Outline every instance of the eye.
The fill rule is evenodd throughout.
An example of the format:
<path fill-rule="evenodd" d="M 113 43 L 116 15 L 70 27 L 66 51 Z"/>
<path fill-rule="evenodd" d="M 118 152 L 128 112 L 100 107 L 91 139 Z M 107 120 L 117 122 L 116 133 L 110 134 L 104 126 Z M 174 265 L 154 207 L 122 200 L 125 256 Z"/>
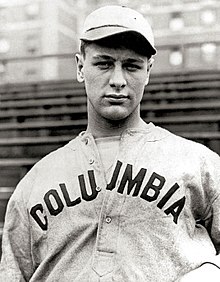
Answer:
<path fill-rule="evenodd" d="M 132 72 L 136 71 L 142 68 L 140 67 L 142 66 L 140 66 L 136 64 L 130 63 L 126 63 L 125 65 L 124 63 L 124 68 L 129 71 Z"/>
<path fill-rule="evenodd" d="M 94 65 L 98 67 L 98 68 L 102 70 L 106 70 L 110 68 L 112 66 L 112 62 L 108 61 L 98 61 L 100 62 L 96 62 Z"/>

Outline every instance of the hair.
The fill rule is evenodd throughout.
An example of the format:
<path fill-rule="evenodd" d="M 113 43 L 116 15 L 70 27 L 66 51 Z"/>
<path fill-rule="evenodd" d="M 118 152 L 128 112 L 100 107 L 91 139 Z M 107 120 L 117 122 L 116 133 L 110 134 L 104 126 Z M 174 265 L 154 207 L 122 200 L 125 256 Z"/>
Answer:
<path fill-rule="evenodd" d="M 86 49 L 89 45 L 93 43 L 92 41 L 82 40 L 80 42 L 80 52 L 83 56 L 85 59 L 86 53 Z"/>
<path fill-rule="evenodd" d="M 129 31 L 129 32 L 120 33 L 115 35 L 110 36 L 97 40 L 91 41 L 85 40 L 81 40 L 80 49 L 81 54 L 85 57 L 86 55 L 86 49 L 90 44 L 94 43 L 98 45 L 103 47 L 107 47 L 116 49 L 119 48 L 123 48 L 132 50 L 141 55 L 145 56 L 149 59 L 150 59 L 152 55 L 150 50 L 151 48 L 150 44 L 146 44 L 146 39 L 142 36 L 134 32 Z"/>

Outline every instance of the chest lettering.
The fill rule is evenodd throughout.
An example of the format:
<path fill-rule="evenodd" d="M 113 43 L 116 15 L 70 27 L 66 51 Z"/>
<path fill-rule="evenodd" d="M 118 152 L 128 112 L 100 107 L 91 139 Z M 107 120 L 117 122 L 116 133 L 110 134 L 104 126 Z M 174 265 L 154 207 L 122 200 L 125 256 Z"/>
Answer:
<path fill-rule="evenodd" d="M 117 193 L 129 195 L 133 197 L 139 197 L 147 202 L 153 202 L 157 201 L 157 207 L 162 210 L 164 208 L 164 214 L 173 216 L 173 221 L 176 225 L 178 222 L 178 218 L 185 204 L 186 197 L 184 196 L 180 198 L 172 203 L 170 206 L 166 207 L 167 202 L 172 198 L 175 193 L 180 187 L 176 182 L 167 190 L 166 194 L 161 197 L 160 195 L 161 191 L 166 185 L 166 180 L 164 176 L 162 176 L 155 172 L 152 173 L 146 182 L 144 179 L 146 175 L 147 169 L 141 168 L 137 174 L 133 177 L 133 167 L 131 164 L 127 164 L 119 182 L 119 175 L 122 169 L 123 163 L 118 160 L 110 181 L 105 190 L 113 191 L 111 190 L 117 189 Z M 31 208 L 30 213 L 33 218 L 42 230 L 48 230 L 48 220 L 45 208 L 48 210 L 51 216 L 56 216 L 62 212 L 65 206 L 68 207 L 74 207 L 84 201 L 89 202 L 95 200 L 98 195 L 97 186 L 95 175 L 93 170 L 88 170 L 88 183 L 85 179 L 85 175 L 82 174 L 78 176 L 78 182 L 80 190 L 80 195 L 74 199 L 71 198 L 65 183 L 59 183 L 59 189 L 51 189 L 44 195 L 43 200 L 44 203 L 39 203 Z"/>

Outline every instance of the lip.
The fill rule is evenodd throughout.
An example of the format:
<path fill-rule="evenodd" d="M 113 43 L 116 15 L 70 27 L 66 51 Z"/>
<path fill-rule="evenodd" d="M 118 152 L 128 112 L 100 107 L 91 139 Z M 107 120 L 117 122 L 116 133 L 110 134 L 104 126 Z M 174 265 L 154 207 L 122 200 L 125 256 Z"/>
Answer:
<path fill-rule="evenodd" d="M 128 98 L 128 96 L 123 94 L 108 94 L 104 96 L 106 100 L 107 99 L 111 104 L 121 104 L 125 102 Z"/>
<path fill-rule="evenodd" d="M 108 99 L 119 100 L 129 99 L 127 98 L 129 97 L 125 94 L 119 94 L 109 93 L 111 94 L 106 94 L 104 97 Z"/>

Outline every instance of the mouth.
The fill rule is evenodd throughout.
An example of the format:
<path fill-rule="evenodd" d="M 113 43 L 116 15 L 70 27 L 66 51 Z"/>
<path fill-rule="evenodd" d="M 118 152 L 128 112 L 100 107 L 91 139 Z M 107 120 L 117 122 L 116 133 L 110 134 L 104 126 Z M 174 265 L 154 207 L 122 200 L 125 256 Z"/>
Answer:
<path fill-rule="evenodd" d="M 107 94 L 103 97 L 106 99 L 110 102 L 115 103 L 122 103 L 128 99 L 128 96 L 124 94 L 120 94 L 110 93 L 111 94 Z"/>

